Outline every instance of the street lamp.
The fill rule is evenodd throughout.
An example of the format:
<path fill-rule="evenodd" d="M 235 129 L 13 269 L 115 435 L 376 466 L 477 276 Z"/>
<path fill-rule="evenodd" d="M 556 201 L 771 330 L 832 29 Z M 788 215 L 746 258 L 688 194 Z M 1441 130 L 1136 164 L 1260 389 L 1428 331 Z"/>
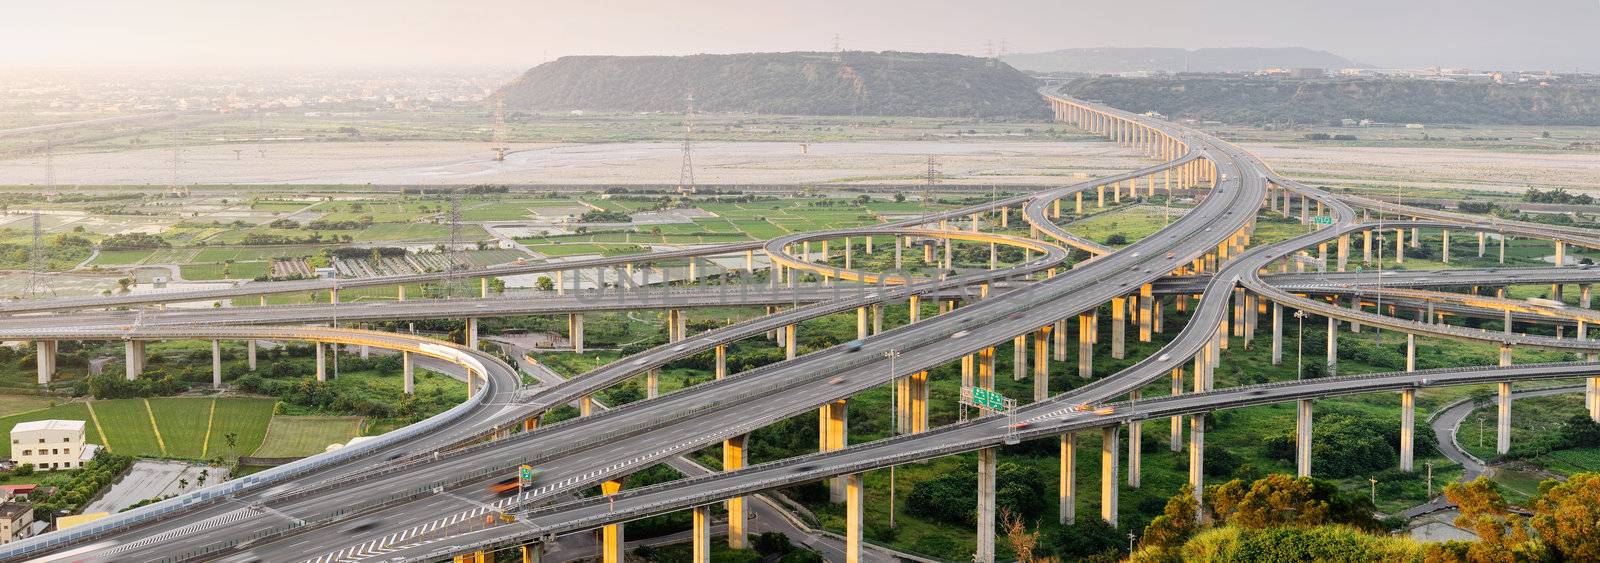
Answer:
<path fill-rule="evenodd" d="M 1479 428 L 1479 434 L 1478 447 L 1481 448 L 1483 447 L 1484 435 L 1484 419 L 1482 415 L 1477 415 L 1477 420 Z"/>
<path fill-rule="evenodd" d="M 1135 543 L 1134 543 L 1137 536 L 1134 533 L 1130 532 L 1127 535 L 1129 542 L 1129 546 L 1128 550 L 1130 554 L 1133 552 Z"/>

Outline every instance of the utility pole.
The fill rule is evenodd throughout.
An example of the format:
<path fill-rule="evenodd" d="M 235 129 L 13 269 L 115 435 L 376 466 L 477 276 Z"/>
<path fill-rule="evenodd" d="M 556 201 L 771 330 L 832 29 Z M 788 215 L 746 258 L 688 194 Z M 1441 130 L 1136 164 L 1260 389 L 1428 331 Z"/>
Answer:
<path fill-rule="evenodd" d="M 693 92 L 688 92 L 685 98 L 686 107 L 683 120 L 684 135 L 681 152 L 681 160 L 680 175 L 677 190 L 680 196 L 687 196 L 696 192 L 693 170 L 691 142 L 692 122 L 694 111 L 694 105 Z"/>
<path fill-rule="evenodd" d="M 1427 498 L 1430 502 L 1434 498 L 1433 491 L 1433 468 L 1431 462 L 1425 462 L 1427 473 Z"/>

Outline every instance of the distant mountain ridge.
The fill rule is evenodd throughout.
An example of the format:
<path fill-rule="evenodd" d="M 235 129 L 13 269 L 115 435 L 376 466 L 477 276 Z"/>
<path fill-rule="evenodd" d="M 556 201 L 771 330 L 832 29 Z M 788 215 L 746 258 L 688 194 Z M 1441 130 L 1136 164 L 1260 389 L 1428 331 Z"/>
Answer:
<path fill-rule="evenodd" d="M 869 52 L 850 51 L 838 54 L 823 52 L 762 53 L 679 56 L 568 56 L 536 66 L 500 90 L 506 108 L 513 110 L 553 111 L 585 110 L 681 112 L 687 92 L 693 92 L 697 111 L 804 115 L 874 115 L 1011 119 L 1041 119 L 1049 114 L 1032 78 L 1010 66 L 975 57 L 937 53 Z"/>
<path fill-rule="evenodd" d="M 1038 53 L 1021 53 L 1004 56 L 1002 60 L 1019 69 L 1037 72 L 1119 73 L 1128 72 L 1226 72 L 1255 70 L 1268 67 L 1291 68 L 1364 68 L 1369 66 L 1329 52 L 1296 47 L 1276 48 L 1247 48 L 1210 48 L 1191 50 L 1175 48 L 1077 48 Z"/>

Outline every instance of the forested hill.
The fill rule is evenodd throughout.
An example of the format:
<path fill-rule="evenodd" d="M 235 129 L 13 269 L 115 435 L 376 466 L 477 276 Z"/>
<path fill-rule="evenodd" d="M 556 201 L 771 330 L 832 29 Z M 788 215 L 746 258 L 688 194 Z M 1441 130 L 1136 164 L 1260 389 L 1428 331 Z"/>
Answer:
<path fill-rule="evenodd" d="M 1283 123 L 1325 123 L 1348 119 L 1395 123 L 1480 123 L 1542 125 L 1600 125 L 1600 86 L 1589 84 L 1496 84 L 1397 79 L 1293 80 L 1276 78 L 1215 76 L 1164 78 L 1084 78 L 1065 82 L 1060 92 L 1081 99 L 1101 101 L 1118 108 L 1138 112 L 1154 111 L 1177 118 L 1193 118 L 1240 124 Z"/>
<path fill-rule="evenodd" d="M 1039 72 L 1113 73 L 1144 71 L 1185 72 L 1225 72 L 1248 71 L 1271 67 L 1295 68 L 1300 67 L 1329 68 L 1333 69 L 1368 66 L 1326 51 L 1291 47 L 1287 48 L 1208 48 L 1189 50 L 1178 48 L 1079 48 L 1037 53 L 1019 53 L 1005 56 L 1004 61 L 1024 70 Z"/>
<path fill-rule="evenodd" d="M 579 110 L 682 112 L 685 94 L 692 91 L 697 111 L 804 115 L 892 115 L 997 119 L 1047 119 L 1047 108 L 1032 79 L 1004 63 L 988 64 L 985 59 L 951 54 L 888 52 L 844 52 L 837 63 L 832 53 L 794 52 L 672 57 L 660 56 L 569 56 L 534 67 L 502 89 L 508 110 L 557 111 Z"/>

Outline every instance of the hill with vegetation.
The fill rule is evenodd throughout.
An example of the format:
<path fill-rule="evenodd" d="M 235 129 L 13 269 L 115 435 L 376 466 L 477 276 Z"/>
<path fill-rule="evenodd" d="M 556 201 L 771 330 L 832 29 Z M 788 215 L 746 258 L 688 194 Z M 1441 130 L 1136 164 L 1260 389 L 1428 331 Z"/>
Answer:
<path fill-rule="evenodd" d="M 1480 123 L 1537 125 L 1600 125 L 1600 86 L 1589 84 L 1498 84 L 1399 79 L 1345 79 L 1299 80 L 1264 77 L 1220 76 L 1181 76 L 1173 78 L 1124 78 L 1100 77 L 1069 80 L 1059 91 L 1078 98 L 1104 102 L 1122 109 L 1138 112 L 1153 111 L 1176 118 L 1191 118 L 1239 124 L 1287 123 L 1336 123 L 1342 119 L 1363 119 L 1391 123 Z"/>
<path fill-rule="evenodd" d="M 1230 72 L 1255 70 L 1272 67 L 1287 68 L 1315 68 L 1336 69 L 1368 66 L 1329 52 L 1296 47 L 1292 48 L 1210 48 L 1190 50 L 1178 48 L 1079 48 L 1037 53 L 1018 53 L 1003 57 L 1004 61 L 1018 68 L 1036 72 L 1111 73 L 1134 72 Z"/>
<path fill-rule="evenodd" d="M 581 110 L 642 112 L 682 112 L 686 93 L 693 93 L 697 111 L 803 115 L 874 115 L 1008 119 L 1043 119 L 1049 115 L 1032 79 L 1006 64 L 951 53 L 843 52 L 836 62 L 833 53 L 801 52 L 682 56 L 568 56 L 534 67 L 500 90 L 508 110 L 557 111 Z"/>

